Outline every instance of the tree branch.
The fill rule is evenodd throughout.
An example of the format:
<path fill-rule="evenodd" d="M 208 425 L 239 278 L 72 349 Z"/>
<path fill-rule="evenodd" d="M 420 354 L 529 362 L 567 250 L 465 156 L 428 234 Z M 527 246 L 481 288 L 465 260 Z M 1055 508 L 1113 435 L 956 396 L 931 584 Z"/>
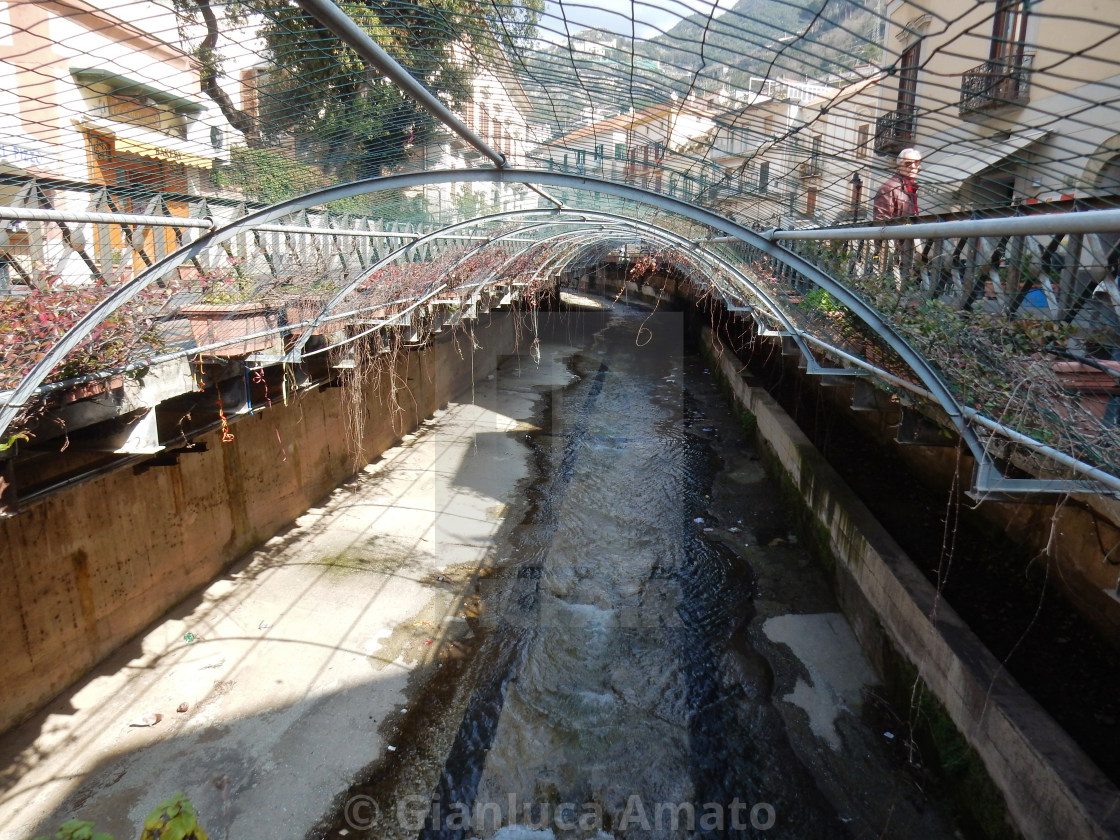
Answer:
<path fill-rule="evenodd" d="M 254 147 L 261 145 L 260 131 L 257 119 L 251 114 L 234 106 L 230 98 L 218 84 L 219 68 L 215 51 L 219 33 L 217 18 L 211 6 L 210 0 L 193 0 L 204 21 L 207 34 L 195 53 L 202 66 L 200 80 L 202 91 L 217 104 L 221 112 L 231 126 L 244 135 L 247 145 Z"/>

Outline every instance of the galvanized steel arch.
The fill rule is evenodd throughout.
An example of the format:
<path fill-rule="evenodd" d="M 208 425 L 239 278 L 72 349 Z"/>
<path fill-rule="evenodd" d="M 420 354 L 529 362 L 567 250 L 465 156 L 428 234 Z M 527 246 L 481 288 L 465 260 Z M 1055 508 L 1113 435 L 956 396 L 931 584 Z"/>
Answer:
<path fill-rule="evenodd" d="M 844 285 L 798 255 L 754 231 L 705 208 L 641 188 L 587 176 L 535 170 L 509 168 L 498 170 L 442 170 L 378 177 L 325 188 L 255 212 L 204 235 L 162 259 L 107 296 L 87 314 L 31 368 L 0 412 L 0 434 L 7 428 L 38 387 L 67 354 L 101 322 L 155 280 L 207 248 L 297 211 L 332 201 L 392 189 L 401 189 L 432 184 L 493 182 L 538 186 L 542 185 L 608 194 L 687 218 L 737 238 L 805 276 L 845 305 L 909 365 L 945 412 L 967 446 L 980 463 L 990 465 L 985 448 L 971 428 L 961 406 L 932 366 L 866 304 Z"/>
<path fill-rule="evenodd" d="M 310 352 L 304 352 L 306 344 L 318 325 L 329 318 L 334 307 L 344 299 L 347 294 L 386 265 L 402 257 L 415 246 L 425 244 L 446 234 L 450 228 L 445 228 L 419 238 L 388 254 L 363 271 L 354 282 L 328 302 L 319 316 L 307 324 L 304 332 L 283 357 L 282 362 L 296 363 L 303 358 L 341 346 L 373 333 L 382 327 L 397 321 L 413 307 L 392 316 L 381 323 L 350 336 L 344 341 L 317 348 Z M 451 270 L 475 254 L 496 243 L 514 236 L 522 236 L 528 231 L 558 223 L 547 221 L 493 236 L 461 256 L 452 264 Z M 558 237 L 546 237 L 529 243 L 509 257 L 503 264 L 503 268 L 526 251 L 539 244 L 552 241 Z M 451 227 L 461 228 L 511 215 L 507 213 L 480 217 Z M 446 284 L 441 284 L 414 302 L 414 306 L 446 288 Z M 511 211 L 511 213 L 552 213 L 556 211 L 535 210 L 531 211 Z M 352 313 L 341 313 L 346 316 Z M 486 283 L 474 284 L 480 286 Z"/>

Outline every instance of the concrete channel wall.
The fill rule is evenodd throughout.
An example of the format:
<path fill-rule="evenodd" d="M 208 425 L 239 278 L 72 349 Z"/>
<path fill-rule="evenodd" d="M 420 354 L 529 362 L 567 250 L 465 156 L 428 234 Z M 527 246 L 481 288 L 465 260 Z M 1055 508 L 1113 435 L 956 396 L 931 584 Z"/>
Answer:
<path fill-rule="evenodd" d="M 1120 810 L 1117 790 L 1049 715 L 1007 675 L 996 659 L 949 606 L 773 398 L 762 389 L 750 387 L 740 372 L 742 366 L 732 354 L 719 351 L 708 332 L 705 342 L 741 408 L 756 417 L 759 441 L 767 447 L 828 539 L 828 548 L 835 560 L 836 585 L 844 609 L 863 647 L 881 671 L 890 651 L 896 651 L 911 664 L 926 687 L 933 692 L 1004 797 L 1010 819 L 1025 838 L 1041 840 L 1120 837 Z"/>
<path fill-rule="evenodd" d="M 183 454 L 175 465 L 120 469 L 57 492 L 0 521 L 0 633 L 4 654 L 0 659 L 0 732 L 24 719 L 257 544 L 276 534 L 356 470 L 348 433 L 346 388 L 316 388 L 232 424 L 233 440 L 223 444 L 220 430 L 201 436 L 207 451 Z M 372 460 L 460 392 L 493 372 L 500 358 L 516 351 L 515 313 L 500 310 L 481 317 L 473 326 L 473 338 L 463 331 L 442 334 L 433 345 L 384 358 L 392 364 L 364 389 L 365 422 L 362 443 L 365 461 Z"/>

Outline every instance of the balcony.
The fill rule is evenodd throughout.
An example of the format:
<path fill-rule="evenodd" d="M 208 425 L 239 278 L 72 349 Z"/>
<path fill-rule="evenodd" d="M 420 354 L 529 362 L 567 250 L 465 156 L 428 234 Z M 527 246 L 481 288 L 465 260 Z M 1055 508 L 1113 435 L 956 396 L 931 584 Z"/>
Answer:
<path fill-rule="evenodd" d="M 1032 55 L 1023 56 L 986 62 L 962 74 L 961 94 L 959 108 L 960 117 L 987 112 L 1014 105 L 1026 104 L 1029 99 L 1030 78 Z"/>
<path fill-rule="evenodd" d="M 884 114 L 877 118 L 874 142 L 874 152 L 884 155 L 896 154 L 914 142 L 916 126 L 916 111 L 911 105 Z"/>
<path fill-rule="evenodd" d="M 799 174 L 802 179 L 810 179 L 819 178 L 822 174 L 822 169 L 819 161 L 815 160 L 801 162 L 798 166 L 798 170 Z"/>

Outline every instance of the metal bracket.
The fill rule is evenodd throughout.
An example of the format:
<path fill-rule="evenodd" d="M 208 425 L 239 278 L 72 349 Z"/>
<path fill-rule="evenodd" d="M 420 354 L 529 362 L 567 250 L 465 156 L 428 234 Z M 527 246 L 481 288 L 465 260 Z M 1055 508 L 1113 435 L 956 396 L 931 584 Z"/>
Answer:
<path fill-rule="evenodd" d="M 897 407 L 892 403 L 890 394 L 872 385 L 865 379 L 858 379 L 855 383 L 855 389 L 851 403 L 851 410 L 861 412 L 883 412 Z"/>
<path fill-rule="evenodd" d="M 1056 497 L 1079 493 L 1120 498 L 1120 493 L 1092 480 L 1017 478 L 1004 477 L 990 462 L 977 462 L 971 489 L 966 493 L 969 497 L 979 501 L 1035 502 L 1044 503 Z"/>
<path fill-rule="evenodd" d="M 917 411 L 903 407 L 896 437 L 897 443 L 905 445 L 936 446 L 955 446 L 957 442 L 955 436 Z"/>

